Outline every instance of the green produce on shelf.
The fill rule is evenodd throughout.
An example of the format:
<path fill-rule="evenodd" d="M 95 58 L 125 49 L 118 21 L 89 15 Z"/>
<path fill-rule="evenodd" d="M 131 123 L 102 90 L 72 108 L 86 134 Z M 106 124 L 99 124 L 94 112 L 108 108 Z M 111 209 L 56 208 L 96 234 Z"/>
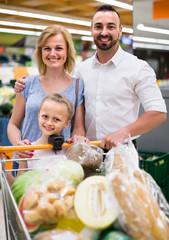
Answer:
<path fill-rule="evenodd" d="M 0 109 L 2 114 L 2 118 L 4 116 L 9 116 L 9 113 L 10 115 L 12 108 L 13 110 L 13 105 L 10 101 L 6 101 L 8 102 L 5 102 L 0 105 Z"/>
<path fill-rule="evenodd" d="M 151 156 L 145 159 L 151 161 L 152 161 L 158 158 L 158 156 L 154 155 Z"/>
<path fill-rule="evenodd" d="M 14 102 L 15 102 L 15 97 L 16 95 L 13 88 L 11 87 L 5 86 L 0 88 L 0 117 L 3 118 L 10 118 L 12 114 Z"/>

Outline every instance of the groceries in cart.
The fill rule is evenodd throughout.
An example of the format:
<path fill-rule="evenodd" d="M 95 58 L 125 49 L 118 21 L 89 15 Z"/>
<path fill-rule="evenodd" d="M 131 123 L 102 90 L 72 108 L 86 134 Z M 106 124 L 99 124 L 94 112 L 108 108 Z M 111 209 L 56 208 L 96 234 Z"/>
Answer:
<path fill-rule="evenodd" d="M 82 142 L 78 141 L 80 142 L 76 142 L 67 150 L 66 155 L 68 158 L 80 163 L 81 164 L 83 168 L 85 173 L 85 177 L 87 177 L 91 175 L 95 175 L 96 173 L 101 171 L 101 169 L 103 162 L 103 154 L 104 154 L 103 150 L 99 147 L 95 145 L 87 144 L 89 143 Z"/>
<path fill-rule="evenodd" d="M 21 214 L 27 227 L 28 231 L 32 232 L 36 232 L 41 229 L 55 228 L 57 224 L 61 227 L 65 227 L 66 223 L 71 225 L 71 222 L 75 222 L 74 228 L 79 227 L 80 230 L 84 225 L 78 220 L 74 211 L 74 196 L 77 185 L 83 180 L 84 176 L 83 169 L 80 164 L 74 161 L 66 159 L 64 155 L 62 159 L 59 155 L 58 158 L 49 158 L 42 159 L 42 163 L 45 164 L 45 159 L 47 168 L 40 169 L 37 165 L 37 170 L 32 170 L 24 173 L 17 177 L 12 186 L 11 189 L 18 205 Z"/>
<path fill-rule="evenodd" d="M 67 156 L 44 157 L 35 165 L 33 169 L 24 173 L 17 177 L 11 188 L 19 210 L 31 237 L 35 240 L 40 239 L 51 239 L 55 236 L 56 238 L 61 240 L 63 236 L 70 236 L 70 239 L 101 240 L 119 239 L 128 240 L 141 239 L 146 240 L 169 239 L 169 206 L 159 187 L 149 174 L 139 168 L 139 159 L 138 154 L 132 143 L 124 144 L 119 144 L 111 149 L 104 159 L 102 149 L 83 142 L 78 142 L 71 145 L 67 152 Z M 104 168 L 104 172 L 99 170 Z"/>
<path fill-rule="evenodd" d="M 128 147 L 127 145 L 121 145 L 119 144 L 114 151 L 111 149 L 107 157 L 108 157 L 108 166 L 112 165 L 111 166 L 111 171 L 109 168 L 108 171 L 107 178 L 109 179 L 112 191 L 119 205 L 120 211 L 118 217 L 118 221 L 122 229 L 127 233 L 134 239 L 150 239 L 154 240 L 161 239 L 169 239 L 169 223 L 168 214 L 169 206 L 161 191 L 155 182 L 150 175 L 143 170 L 139 169 L 138 164 L 138 155 L 130 143 Z M 114 153 L 114 157 L 111 153 L 112 150 Z"/>
<path fill-rule="evenodd" d="M 34 240 L 89 240 L 89 239 L 74 232 L 67 230 L 55 229 L 57 230 L 50 230 L 43 232 L 39 233 L 35 236 Z"/>

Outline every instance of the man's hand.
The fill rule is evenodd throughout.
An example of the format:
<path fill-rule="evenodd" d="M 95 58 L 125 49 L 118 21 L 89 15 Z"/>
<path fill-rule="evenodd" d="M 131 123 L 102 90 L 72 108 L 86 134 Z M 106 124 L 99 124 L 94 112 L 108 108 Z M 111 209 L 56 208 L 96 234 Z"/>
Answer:
<path fill-rule="evenodd" d="M 25 75 L 21 78 L 16 79 L 15 86 L 14 85 L 14 90 L 17 94 L 18 93 L 24 89 L 25 87 L 25 82 L 26 81 L 22 80 L 28 76 L 25 76 Z"/>
<path fill-rule="evenodd" d="M 15 153 L 17 158 L 32 158 L 34 150 L 27 150 L 23 151 L 16 151 Z M 31 145 L 31 142 L 28 140 L 27 139 L 17 142 L 17 146 L 30 145 Z"/>
<path fill-rule="evenodd" d="M 125 139 L 129 137 L 129 134 L 125 128 L 124 128 L 122 129 L 121 129 L 115 132 L 109 134 L 104 137 L 101 142 L 100 147 L 106 149 L 111 149 L 111 148 L 116 146 L 119 143 L 124 143 Z"/>

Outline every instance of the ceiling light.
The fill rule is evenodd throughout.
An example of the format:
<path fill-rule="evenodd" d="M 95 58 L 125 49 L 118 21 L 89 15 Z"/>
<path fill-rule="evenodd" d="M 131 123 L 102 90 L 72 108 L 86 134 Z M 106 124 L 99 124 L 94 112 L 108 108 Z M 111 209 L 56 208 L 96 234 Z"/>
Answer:
<path fill-rule="evenodd" d="M 169 40 L 163 39 L 157 39 L 153 38 L 141 37 L 133 36 L 133 41 L 142 42 L 152 43 L 156 44 L 160 44 L 169 45 Z"/>
<path fill-rule="evenodd" d="M 128 33 L 132 34 L 133 33 L 133 29 L 131 28 L 126 27 L 122 27 L 122 32 Z"/>
<path fill-rule="evenodd" d="M 96 0 L 94 1 L 100 2 L 111 5 L 122 8 L 130 10 L 133 10 L 133 6 L 119 1 L 111 0 Z"/>
<path fill-rule="evenodd" d="M 9 26 L 15 27 L 19 27 L 33 29 L 43 30 L 46 26 L 47 28 L 47 26 L 40 25 L 30 24 L 19 22 L 2 21 L 0 21 L 0 25 Z"/>
<path fill-rule="evenodd" d="M 29 24 L 13 22 L 4 21 L 0 21 L 0 25 L 2 26 L 3 25 L 13 27 L 22 27 L 32 29 L 42 30 L 46 28 L 48 26 L 39 25 Z M 34 35 L 38 36 L 42 33 L 41 32 L 31 31 L 12 29 L 12 30 L 10 29 L 0 28 L 0 32 L 14 33 L 17 34 Z M 82 35 L 91 36 L 91 32 L 89 31 L 83 30 L 71 29 L 67 28 L 68 31 L 72 34 Z"/>
<path fill-rule="evenodd" d="M 157 33 L 161 34 L 165 34 L 169 35 L 169 30 L 165 29 L 150 27 L 144 26 L 144 24 L 138 24 L 136 28 L 139 30 L 144 31 Z"/>
<path fill-rule="evenodd" d="M 23 11 L 19 11 L 7 9 L 4 9 L 0 8 L 0 13 L 12 15 L 18 16 L 22 16 L 27 17 L 41 19 L 53 21 L 58 22 L 70 23 L 72 24 L 86 26 L 91 26 L 91 22 L 90 21 L 86 21 L 74 19 L 68 18 L 59 17 L 50 15 L 35 13 L 27 12 Z"/>
<path fill-rule="evenodd" d="M 133 43 L 133 49 L 138 48 L 142 48 L 146 49 L 144 48 L 150 49 L 165 50 L 169 50 L 169 46 L 161 45 L 157 44 L 153 44 L 141 43 Z"/>
<path fill-rule="evenodd" d="M 89 31 L 84 30 L 70 29 L 67 28 L 68 31 L 72 34 L 84 35 L 91 36 L 91 32 Z"/>
<path fill-rule="evenodd" d="M 40 34 L 40 32 L 31 31 L 27 30 L 23 30 L 11 29 L 7 28 L 9 29 L 4 28 L 0 28 L 0 32 L 9 33 L 17 34 L 26 35 L 39 36 Z"/>
<path fill-rule="evenodd" d="M 25 28 L 34 29 L 42 30 L 46 28 L 48 26 L 42 25 L 30 24 L 19 22 L 2 21 L 0 21 L 0 25 L 16 27 L 21 27 Z M 69 29 L 68 30 L 69 32 L 73 34 L 77 34 L 91 36 L 91 32 L 86 30 Z M 123 27 L 122 32 L 129 33 L 133 33 L 133 29 L 125 27 Z"/>

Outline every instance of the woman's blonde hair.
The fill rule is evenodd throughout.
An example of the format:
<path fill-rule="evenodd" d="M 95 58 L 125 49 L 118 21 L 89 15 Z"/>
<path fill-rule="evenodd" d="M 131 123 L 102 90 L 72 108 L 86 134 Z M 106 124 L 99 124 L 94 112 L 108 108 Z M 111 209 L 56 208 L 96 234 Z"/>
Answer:
<path fill-rule="evenodd" d="M 50 37 L 56 35 L 60 33 L 62 34 L 67 44 L 67 59 L 64 65 L 64 70 L 68 73 L 70 74 L 73 73 L 75 65 L 75 50 L 71 34 L 68 31 L 65 27 L 58 25 L 51 25 L 49 26 L 43 30 L 37 41 L 36 46 L 36 48 L 34 54 L 37 64 L 40 75 L 44 75 L 46 72 L 46 66 L 43 61 L 42 58 L 42 48 L 44 45 L 46 40 Z"/>
<path fill-rule="evenodd" d="M 57 93 L 52 93 L 47 95 L 42 99 L 39 109 L 39 113 L 45 101 L 52 101 L 58 103 L 65 104 L 67 108 L 67 112 L 68 118 L 67 120 L 71 120 L 73 116 L 73 105 L 68 98 Z"/>

